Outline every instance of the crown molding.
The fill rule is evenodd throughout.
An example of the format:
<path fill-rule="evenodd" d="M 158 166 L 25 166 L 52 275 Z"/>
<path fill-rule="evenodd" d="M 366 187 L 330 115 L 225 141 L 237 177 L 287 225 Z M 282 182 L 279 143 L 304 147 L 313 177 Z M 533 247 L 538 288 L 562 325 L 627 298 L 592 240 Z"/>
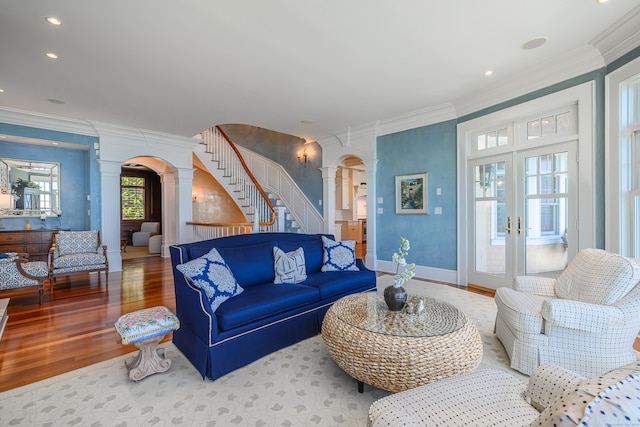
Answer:
<path fill-rule="evenodd" d="M 148 130 L 137 128 L 132 128 L 101 122 L 89 121 L 96 132 L 97 136 L 102 137 L 109 137 L 123 140 L 136 141 L 149 145 L 156 144 L 176 146 L 183 146 L 187 143 L 190 147 L 201 141 L 194 137 L 186 137 Z"/>
<path fill-rule="evenodd" d="M 603 57 L 606 64 L 609 64 L 640 45 L 640 6 L 638 6 L 613 25 L 604 31 L 589 43 L 598 49 Z"/>
<path fill-rule="evenodd" d="M 98 136 L 94 128 L 86 121 L 61 117 L 6 107 L 0 106 L 0 122 L 9 124 L 36 128 L 69 133 L 96 137 Z"/>
<path fill-rule="evenodd" d="M 399 132 L 420 127 L 455 119 L 457 119 L 456 110 L 453 104 L 449 103 L 443 104 L 414 111 L 386 119 L 377 121 L 377 135 L 380 136 Z"/>
<path fill-rule="evenodd" d="M 600 53 L 594 46 L 584 45 L 553 60 L 544 62 L 512 76 L 507 80 L 501 80 L 481 90 L 454 101 L 456 110 L 461 117 L 481 110 L 519 97 L 601 68 L 605 67 L 605 63 Z"/>
<path fill-rule="evenodd" d="M 132 128 L 99 122 L 72 119 L 0 106 L 0 122 L 15 125 L 88 136 L 95 137 L 112 137 L 151 144 L 177 145 L 182 146 L 196 143 L 199 139 L 168 134 L 147 130 Z"/>

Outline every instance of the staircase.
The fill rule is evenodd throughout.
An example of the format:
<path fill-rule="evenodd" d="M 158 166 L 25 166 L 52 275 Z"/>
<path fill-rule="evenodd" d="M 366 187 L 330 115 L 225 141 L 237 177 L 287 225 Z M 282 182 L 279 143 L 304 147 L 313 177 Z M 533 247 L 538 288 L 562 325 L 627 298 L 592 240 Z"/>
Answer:
<path fill-rule="evenodd" d="M 248 221 L 254 225 L 254 231 L 272 231 L 301 232 L 300 228 L 278 195 L 272 192 L 267 195 L 258 181 L 253 175 L 239 150 L 218 126 L 202 131 L 202 153 L 208 155 L 210 159 L 217 166 L 208 168 L 214 177 L 223 185 L 244 214 Z"/>

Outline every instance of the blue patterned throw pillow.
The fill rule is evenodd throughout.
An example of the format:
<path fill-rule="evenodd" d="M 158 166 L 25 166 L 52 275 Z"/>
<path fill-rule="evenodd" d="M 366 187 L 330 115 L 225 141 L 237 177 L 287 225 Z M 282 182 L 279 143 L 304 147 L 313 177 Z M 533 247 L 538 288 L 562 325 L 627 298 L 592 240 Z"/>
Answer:
<path fill-rule="evenodd" d="M 359 271 L 359 269 L 356 265 L 355 252 L 355 246 L 356 242 L 353 240 L 347 240 L 340 242 L 336 242 L 322 235 L 323 247 L 323 265 L 321 269 L 322 272 L 335 271 Z"/>
<path fill-rule="evenodd" d="M 211 307 L 212 313 L 216 311 L 220 304 L 230 298 L 243 292 L 243 288 L 239 285 L 230 269 L 224 260 L 214 247 L 207 254 L 183 264 L 177 265 L 176 268 L 196 287 L 202 290 L 207 297 Z"/>
<path fill-rule="evenodd" d="M 294 284 L 302 282 L 307 279 L 305 263 L 304 251 L 302 247 L 290 252 L 285 252 L 281 249 L 277 247 L 273 247 L 275 277 L 274 284 Z"/>

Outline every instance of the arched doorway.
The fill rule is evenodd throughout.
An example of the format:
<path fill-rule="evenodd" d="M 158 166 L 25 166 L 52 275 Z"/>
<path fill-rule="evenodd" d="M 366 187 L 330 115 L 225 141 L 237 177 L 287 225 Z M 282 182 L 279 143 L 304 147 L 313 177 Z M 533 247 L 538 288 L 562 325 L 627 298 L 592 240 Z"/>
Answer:
<path fill-rule="evenodd" d="M 337 167 L 336 173 L 335 192 L 335 231 L 336 239 L 343 240 L 356 240 L 356 255 L 360 258 L 366 258 L 367 226 L 367 177 L 364 162 L 357 156 L 349 155 L 343 159 Z"/>
<path fill-rule="evenodd" d="M 148 240 L 139 238 L 135 239 L 134 234 L 142 229 L 144 223 L 146 228 L 156 223 L 160 224 L 154 233 L 162 237 L 162 184 L 160 175 L 146 165 L 132 161 L 122 164 L 120 179 L 120 203 L 121 208 L 120 229 L 121 253 L 123 260 L 128 259 L 160 255 L 160 249 L 161 237 L 154 237 Z M 146 245 L 141 244 L 141 240 L 145 240 Z"/>

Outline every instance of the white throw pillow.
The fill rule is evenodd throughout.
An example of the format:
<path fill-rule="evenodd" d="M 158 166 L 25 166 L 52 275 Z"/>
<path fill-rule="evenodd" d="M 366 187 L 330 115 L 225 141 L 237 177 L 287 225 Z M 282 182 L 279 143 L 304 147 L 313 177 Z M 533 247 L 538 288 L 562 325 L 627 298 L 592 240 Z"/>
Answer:
<path fill-rule="evenodd" d="M 302 282 L 307 279 L 305 261 L 303 248 L 300 247 L 294 251 L 285 253 L 282 249 L 275 247 L 273 249 L 275 277 L 274 284 L 294 284 Z"/>

